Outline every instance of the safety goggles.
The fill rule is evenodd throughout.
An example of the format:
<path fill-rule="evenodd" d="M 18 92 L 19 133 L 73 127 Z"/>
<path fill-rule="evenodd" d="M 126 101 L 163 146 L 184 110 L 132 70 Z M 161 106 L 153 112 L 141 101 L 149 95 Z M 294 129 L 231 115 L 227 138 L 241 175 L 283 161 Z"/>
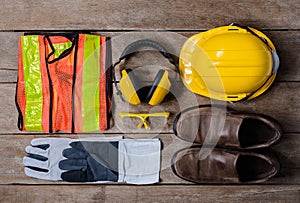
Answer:
<path fill-rule="evenodd" d="M 122 112 L 118 115 L 122 118 L 127 117 L 132 117 L 139 118 L 141 120 L 136 127 L 139 128 L 141 128 L 143 125 L 145 129 L 150 130 L 150 128 L 147 122 L 147 119 L 150 117 L 163 117 L 168 118 L 170 114 L 170 112 L 165 112 L 149 113 L 132 113 L 126 112 Z"/>

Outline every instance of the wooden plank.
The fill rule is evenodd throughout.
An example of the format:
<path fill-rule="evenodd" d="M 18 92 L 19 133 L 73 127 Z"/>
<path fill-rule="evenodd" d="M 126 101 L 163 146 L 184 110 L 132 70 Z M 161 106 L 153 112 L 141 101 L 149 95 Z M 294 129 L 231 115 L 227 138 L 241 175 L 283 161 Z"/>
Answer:
<path fill-rule="evenodd" d="M 187 186 L 146 186 L 142 187 L 136 186 L 101 186 L 97 185 L 91 186 L 32 186 L 17 185 L 13 186 L 0 186 L 0 201 L 9 203 L 10 202 L 39 203 L 40 202 L 87 202 L 85 203 L 95 202 L 170 202 L 174 203 L 179 202 L 232 202 L 272 202 L 276 203 L 285 202 L 299 202 L 300 194 L 300 186 L 289 185 L 281 186 L 280 185 L 274 186 Z"/>
<path fill-rule="evenodd" d="M 167 111 L 171 113 L 171 115 L 167 122 L 163 118 L 159 119 L 158 118 L 152 119 L 152 129 L 150 132 L 156 133 L 157 132 L 172 132 L 173 122 L 177 114 L 181 111 L 192 106 L 208 104 L 217 104 L 227 105 L 242 112 L 246 111 L 247 112 L 262 113 L 273 117 L 281 123 L 284 132 L 299 132 L 299 120 L 298 115 L 300 115 L 300 108 L 298 100 L 300 99 L 298 92 L 300 85 L 298 82 L 290 82 L 286 83 L 275 83 L 272 88 L 262 95 L 252 100 L 230 104 L 223 102 L 219 102 L 194 94 L 189 91 L 180 83 L 173 84 L 174 88 L 170 92 L 175 96 L 170 97 L 169 101 L 165 102 L 160 105 L 153 107 L 149 105 L 143 104 L 136 106 L 129 105 L 127 102 L 122 102 L 119 96 L 114 95 L 113 100 L 113 116 L 115 123 L 115 127 L 123 132 L 140 133 L 146 133 L 149 131 L 142 129 L 136 129 L 135 127 L 138 123 L 140 119 L 128 118 L 124 118 L 122 119 L 118 116 L 120 112 L 133 112 L 137 113 L 144 112 L 156 112 Z M 292 104 L 291 109 L 286 107 Z"/>
<path fill-rule="evenodd" d="M 21 33 L 5 32 L 0 32 L 0 45 L 1 43 L 0 50 L 0 59 L 1 57 L 0 64 L 0 82 L 16 82 L 17 78 L 17 71 L 16 71 L 18 67 L 18 44 L 19 36 L 21 36 Z"/>
<path fill-rule="evenodd" d="M 17 110 L 15 104 L 15 97 L 16 85 L 14 84 L 1 84 L 0 87 L 0 114 L 0 131 L 5 132 L 18 132 L 17 125 L 17 119 L 18 115 Z"/>
<path fill-rule="evenodd" d="M 125 1 L 120 0 L 108 1 L 101 1 L 93 0 L 88 2 L 79 0 L 73 1 L 69 0 L 63 1 L 58 0 L 44 1 L 20 1 L 14 0 L 3 3 L 1 7 L 0 18 L 5 20 L 1 21 L 0 26 L 0 30 L 29 30 L 44 29 L 59 30 L 106 29 L 113 30 L 152 29 L 183 30 L 202 29 L 209 28 L 226 24 L 233 22 L 244 24 L 248 24 L 262 28 L 285 29 L 300 29 L 299 14 L 299 5 L 297 0 L 289 0 L 280 2 L 271 0 L 261 1 L 252 0 L 240 2 L 239 0 L 225 0 L 221 1 L 215 0 L 208 1 L 204 0 L 183 0 L 174 2 L 170 0 L 162 1 L 148 1 L 144 0 L 138 1 L 131 0 Z"/>
<path fill-rule="evenodd" d="M 73 202 L 223 202 L 300 202 L 300 137 L 299 124 L 300 108 L 299 104 L 300 74 L 299 65 L 300 37 L 299 4 L 297 0 L 278 1 L 268 0 L 264 1 L 214 0 L 208 1 L 202 0 L 162 1 L 136 1 L 130 0 L 98 1 L 94 0 L 88 1 L 75 0 L 23 1 L 11 0 L 2 4 L 0 10 L 0 19 L 6 19 L 0 22 L 0 144 L 0 202 L 54 202 L 58 201 Z M 179 139 L 172 134 L 172 122 L 178 112 L 195 103 L 200 104 L 207 104 L 213 101 L 200 96 L 195 96 L 180 85 L 172 92 L 177 96 L 167 102 L 155 107 L 144 105 L 134 107 L 120 101 L 119 97 L 114 96 L 113 102 L 114 126 L 109 130 L 103 133 L 72 135 L 54 134 L 63 137 L 75 137 L 123 135 L 128 138 L 160 138 L 163 144 L 160 183 L 152 186 L 104 185 L 94 185 L 45 181 L 26 177 L 23 171 L 22 157 L 26 155 L 24 149 L 34 137 L 52 136 L 19 132 L 16 126 L 17 122 L 17 113 L 14 102 L 15 84 L 17 78 L 18 38 L 24 30 L 92 30 L 108 36 L 113 36 L 113 58 L 115 62 L 124 47 L 132 41 L 142 38 L 150 38 L 160 42 L 177 55 L 186 38 L 197 32 L 215 27 L 229 24 L 234 22 L 255 27 L 261 30 L 270 37 L 276 46 L 281 62 L 276 82 L 268 92 L 253 100 L 228 105 L 238 110 L 267 114 L 279 120 L 283 127 L 284 133 L 279 143 L 271 147 L 279 157 L 282 167 L 280 175 L 265 183 L 257 185 L 194 185 L 175 176 L 170 169 L 170 159 L 177 150 L 192 145 Z M 160 119 L 150 119 L 152 129 L 148 131 L 144 129 L 135 129 L 139 119 L 121 119 L 117 114 L 122 111 L 145 112 L 171 111 L 171 116 L 168 120 Z M 126 63 L 126 67 L 138 67 L 147 64 L 161 65 L 170 68 L 173 67 L 156 52 L 140 53 Z M 139 77 L 149 80 L 158 69 L 151 66 L 143 68 Z M 154 32 L 149 30 L 170 30 L 178 33 Z M 135 33 L 125 33 L 125 31 L 141 30 L 146 31 Z"/>
<path fill-rule="evenodd" d="M 281 60 L 280 68 L 276 80 L 279 81 L 300 81 L 300 71 L 298 67 L 300 66 L 300 57 L 297 56 L 300 51 L 300 32 L 296 31 L 266 31 L 265 34 L 270 37 L 276 46 Z M 161 43 L 172 54 L 179 57 L 180 50 L 183 44 L 187 39 L 190 36 L 196 33 L 196 32 L 131 32 L 108 32 L 98 32 L 98 34 L 110 36 L 113 36 L 112 40 L 113 62 L 117 61 L 123 50 L 128 44 L 136 40 L 148 38 Z M 18 38 L 23 33 L 17 32 L 18 33 L 10 32 L 0 32 L 0 78 L 0 82 L 16 82 L 17 78 L 18 58 Z M 139 53 L 128 60 L 120 67 L 117 69 L 126 67 L 131 68 L 140 67 L 148 65 L 153 65 L 149 67 L 143 67 L 140 72 L 139 77 L 143 78 L 143 74 L 146 75 L 156 72 L 158 68 L 165 67 L 169 70 L 174 70 L 173 66 L 157 52 L 149 52 L 145 53 Z M 174 78 L 176 74 L 171 71 L 170 77 Z"/>
<path fill-rule="evenodd" d="M 300 48 L 300 31 L 265 31 L 264 33 L 270 38 L 275 45 L 280 58 L 280 67 L 277 76 L 276 81 L 300 81 L 300 69 L 299 71 L 300 59 L 298 55 Z M 126 33 L 115 36 L 112 39 L 113 61 L 116 62 L 124 49 L 128 44 L 139 39 L 149 38 L 158 42 L 165 46 L 168 51 L 178 57 L 179 57 L 181 47 L 187 39 L 189 37 L 197 32 L 179 32 L 179 34 L 167 32 L 163 33 L 151 32 L 144 33 L 136 32 L 129 32 L 131 33 Z M 132 57 L 119 67 L 116 67 L 116 70 L 127 68 L 143 67 L 140 71 L 136 71 L 137 77 L 148 80 L 149 74 L 157 73 L 158 69 L 155 65 L 168 67 L 169 70 L 174 70 L 174 69 L 161 55 L 156 52 L 148 53 L 139 53 Z M 171 78 L 177 77 L 172 71 L 170 71 L 172 73 Z M 120 78 L 117 70 L 117 80 L 121 79 Z M 147 67 L 148 64 L 154 66 L 150 67 Z"/>
<path fill-rule="evenodd" d="M 171 92 L 176 96 L 170 98 L 168 102 L 164 102 L 160 105 L 153 107 L 149 105 L 143 104 L 136 106 L 129 105 L 127 102 L 123 103 L 119 96 L 114 94 L 113 101 L 113 117 L 114 123 L 112 128 L 103 133 L 157 133 L 162 132 L 169 133 L 173 132 L 172 128 L 174 119 L 179 112 L 189 107 L 199 105 L 210 104 L 214 101 L 199 95 L 195 95 L 189 91 L 180 83 Z M 284 132 L 299 132 L 299 125 L 300 107 L 299 103 L 300 97 L 299 93 L 300 83 L 296 82 L 283 82 L 281 83 L 275 83 L 272 88 L 262 95 L 252 100 L 247 101 L 228 105 L 237 110 L 246 111 L 265 114 L 273 117 L 281 123 Z M 17 126 L 17 110 L 15 106 L 15 84 L 0 84 L 0 133 L 19 133 Z M 152 130 L 138 129 L 136 127 L 140 120 L 136 118 L 119 118 L 119 112 L 151 112 L 160 112 L 162 111 L 167 111 L 171 113 L 171 117 L 167 120 L 164 118 L 158 118 L 150 119 Z M 227 105 L 223 101 L 222 104 Z"/>
<path fill-rule="evenodd" d="M 47 137 L 42 135 L 0 135 L 0 141 L 1 145 L 0 152 L 0 184 L 66 184 L 66 182 L 45 181 L 32 178 L 26 176 L 23 171 L 24 169 L 22 162 L 23 157 L 26 156 L 25 149 L 26 146 L 30 145 L 31 139 L 38 137 Z M 276 145 L 272 146 L 272 151 L 277 154 L 281 164 L 281 170 L 280 174 L 264 184 L 300 184 L 300 150 L 299 146 L 300 142 L 300 133 L 295 134 L 284 134 L 281 141 Z M 151 138 L 158 137 L 162 142 L 162 156 L 160 179 L 160 184 L 192 184 L 179 178 L 171 172 L 171 159 L 178 150 L 191 146 L 193 143 L 186 142 L 178 138 L 172 134 L 161 134 L 157 135 L 149 134 L 125 134 L 125 138 Z M 66 135 L 60 135 L 60 137 L 81 138 L 95 136 L 99 136 L 99 134 L 88 134 L 72 135 L 68 134 Z M 110 133 L 105 136 L 112 136 Z M 121 134 L 113 134 L 116 135 L 123 135 Z"/>

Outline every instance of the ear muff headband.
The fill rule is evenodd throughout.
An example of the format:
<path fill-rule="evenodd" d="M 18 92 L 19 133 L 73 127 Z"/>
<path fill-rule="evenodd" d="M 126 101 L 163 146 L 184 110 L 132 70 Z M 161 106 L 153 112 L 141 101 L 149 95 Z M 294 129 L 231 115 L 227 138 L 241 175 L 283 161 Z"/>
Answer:
<path fill-rule="evenodd" d="M 143 47 L 150 47 L 155 49 L 159 51 L 164 57 L 168 59 L 169 62 L 175 66 L 176 70 L 179 68 L 174 60 L 165 48 L 160 44 L 154 41 L 147 39 L 142 39 L 144 40 L 139 40 L 132 43 L 127 46 L 123 51 L 119 59 L 113 66 L 113 68 L 114 74 L 113 74 L 115 86 L 117 93 L 121 98 L 124 103 L 125 101 L 125 99 L 122 94 L 116 82 L 115 69 L 115 68 L 122 60 L 127 59 L 132 56 L 132 54 L 136 53 L 137 52 Z M 151 92 L 151 96 L 155 90 L 155 86 L 153 85 L 150 90 L 146 97 L 147 102 L 149 99 L 150 101 L 149 96 Z M 155 81 L 157 77 L 158 76 L 156 76 Z"/>
<path fill-rule="evenodd" d="M 133 54 L 137 52 L 143 47 L 149 47 L 153 48 L 157 50 L 166 58 L 170 61 L 170 63 L 176 66 L 176 64 L 171 56 L 165 48 L 160 44 L 154 41 L 147 39 L 142 39 L 144 40 L 139 40 L 132 43 L 127 46 L 124 50 L 119 58 L 119 61 L 122 61 L 123 59 L 127 59 Z"/>

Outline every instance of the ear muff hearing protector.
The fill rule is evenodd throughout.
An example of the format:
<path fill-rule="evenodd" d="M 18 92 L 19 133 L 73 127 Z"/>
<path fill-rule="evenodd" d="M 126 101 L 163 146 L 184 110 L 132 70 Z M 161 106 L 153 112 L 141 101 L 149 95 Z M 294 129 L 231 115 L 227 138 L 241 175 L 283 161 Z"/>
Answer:
<path fill-rule="evenodd" d="M 169 92 L 170 86 L 171 88 L 171 83 L 168 76 L 168 71 L 160 69 L 153 80 L 151 85 L 147 85 L 137 77 L 131 69 L 123 69 L 121 72 L 121 78 L 119 83 L 120 89 L 115 82 L 117 92 L 121 97 L 124 102 L 124 97 L 130 104 L 137 105 L 141 103 L 141 102 L 150 104 L 151 105 L 156 105 L 162 102 L 165 98 L 165 97 Z M 153 48 L 157 50 L 166 58 L 170 61 L 170 63 L 176 66 L 174 60 L 164 47 L 158 43 L 147 39 L 136 41 L 126 47 L 122 53 L 120 57 L 118 62 L 114 64 L 114 68 L 118 64 L 124 59 L 128 59 L 133 53 L 138 52 L 140 48 L 145 47 L 149 47 Z"/>

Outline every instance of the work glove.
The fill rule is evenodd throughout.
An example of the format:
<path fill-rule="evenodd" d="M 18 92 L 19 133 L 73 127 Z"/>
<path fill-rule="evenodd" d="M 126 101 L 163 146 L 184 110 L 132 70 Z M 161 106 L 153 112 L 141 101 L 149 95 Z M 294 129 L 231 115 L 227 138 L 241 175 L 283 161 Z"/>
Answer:
<path fill-rule="evenodd" d="M 23 163 L 25 167 L 24 170 L 25 174 L 30 177 L 46 180 L 51 180 L 55 181 L 62 180 L 61 175 L 64 171 L 59 168 L 59 162 L 66 158 L 62 154 L 63 150 L 72 147 L 69 145 L 73 142 L 85 140 L 106 142 L 120 140 L 122 139 L 122 135 L 117 137 L 96 137 L 79 139 L 63 138 L 36 138 L 31 141 L 31 146 L 26 146 L 25 151 L 29 154 L 23 158 Z"/>
<path fill-rule="evenodd" d="M 84 140 L 64 138 L 38 138 L 32 140 L 32 146 L 26 147 L 26 151 L 29 155 L 24 157 L 25 173 L 31 177 L 47 180 L 61 180 L 73 182 L 105 182 L 109 181 L 118 182 L 123 182 L 133 184 L 151 184 L 159 181 L 160 161 L 160 153 L 161 145 L 159 139 L 121 139 L 119 137 L 112 139 L 96 140 L 100 138 L 84 139 Z"/>
<path fill-rule="evenodd" d="M 71 148 L 68 148 L 63 151 L 63 155 L 66 159 L 62 160 L 59 164 L 59 168 L 64 171 L 61 176 L 63 181 L 76 182 L 112 181 L 119 182 L 123 182 L 133 184 L 151 184 L 159 182 L 160 162 L 160 150 L 161 148 L 159 139 L 124 139 L 114 142 L 97 142 L 89 141 L 73 142 L 70 144 Z"/>

